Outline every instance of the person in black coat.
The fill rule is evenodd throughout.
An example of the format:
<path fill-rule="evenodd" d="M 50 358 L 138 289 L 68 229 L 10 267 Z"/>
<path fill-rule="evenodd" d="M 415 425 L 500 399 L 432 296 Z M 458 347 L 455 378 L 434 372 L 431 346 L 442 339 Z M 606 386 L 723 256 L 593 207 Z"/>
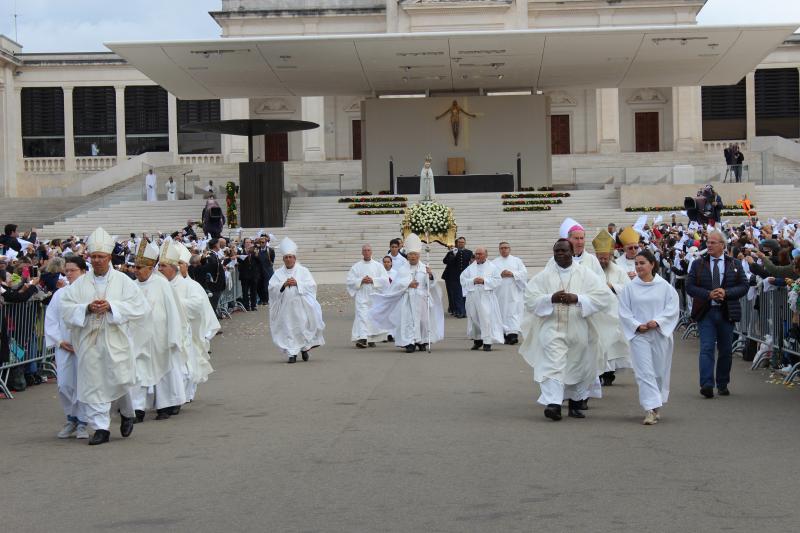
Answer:
<path fill-rule="evenodd" d="M 465 248 L 467 240 L 463 237 L 459 237 L 456 241 L 456 247 L 450 250 L 443 259 L 443 262 L 446 266 L 441 278 L 445 281 L 448 295 L 449 308 L 449 312 L 457 318 L 466 318 L 465 300 L 460 281 L 460 275 L 471 263 L 474 256 L 472 251 Z"/>
<path fill-rule="evenodd" d="M 258 257 L 258 251 L 253 244 L 252 240 L 248 238 L 244 242 L 244 258 L 238 257 L 238 266 L 239 278 L 242 288 L 242 299 L 246 310 L 254 312 L 257 308 L 257 293 L 261 278 L 261 264 Z"/>
<path fill-rule="evenodd" d="M 692 316 L 697 320 L 700 339 L 699 365 L 700 369 L 700 393 L 707 398 L 713 398 L 715 385 L 720 396 L 728 396 L 732 358 L 732 345 L 734 334 L 734 323 L 741 319 L 741 310 L 740 299 L 748 292 L 749 284 L 740 261 L 724 254 L 727 239 L 721 232 L 714 230 L 709 233 L 706 244 L 708 253 L 692 263 L 685 281 L 687 294 L 693 298 L 692 307 Z M 715 361 L 715 350 L 718 355 Z"/>
<path fill-rule="evenodd" d="M 274 272 L 275 251 L 269 246 L 270 236 L 259 237 L 257 242 L 258 254 L 258 258 L 261 268 L 261 279 L 258 285 L 258 295 L 261 305 L 265 305 L 269 303 L 268 286 L 269 282 Z"/>

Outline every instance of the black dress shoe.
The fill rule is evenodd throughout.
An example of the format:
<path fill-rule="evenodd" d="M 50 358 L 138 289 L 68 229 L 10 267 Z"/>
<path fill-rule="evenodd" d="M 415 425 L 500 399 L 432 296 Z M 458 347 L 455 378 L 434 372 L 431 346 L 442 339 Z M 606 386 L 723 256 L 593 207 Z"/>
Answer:
<path fill-rule="evenodd" d="M 550 419 L 554 421 L 559 421 L 562 419 L 561 410 L 561 405 L 555 404 L 548 404 L 544 410 L 545 417 Z"/>
<path fill-rule="evenodd" d="M 568 415 L 569 417 L 578 418 L 585 418 L 585 415 L 581 412 L 580 408 L 582 401 L 569 400 L 569 404 Z"/>
<path fill-rule="evenodd" d="M 492 345 L 490 344 L 484 344 L 483 347 L 483 351 L 488 352 L 492 351 Z"/>
<path fill-rule="evenodd" d="M 289 357 L 287 362 L 288 364 L 292 364 L 296 363 L 297 359 L 298 358 L 294 355 L 293 355 Z"/>
<path fill-rule="evenodd" d="M 356 347 L 360 349 L 363 349 L 367 347 L 367 343 L 366 339 L 359 339 L 355 344 Z"/>
<path fill-rule="evenodd" d="M 600 375 L 600 380 L 602 385 L 605 386 L 610 386 L 612 385 L 614 380 L 615 380 L 615 373 L 612 371 L 607 371 Z"/>
<path fill-rule="evenodd" d="M 511 345 L 515 345 L 519 342 L 518 339 L 518 335 L 516 334 L 509 334 L 508 337 L 508 344 Z"/>
<path fill-rule="evenodd" d="M 145 415 L 145 411 L 143 410 L 135 410 L 135 418 L 134 423 L 140 423 L 144 421 Z"/>
<path fill-rule="evenodd" d="M 714 392 L 713 387 L 709 386 L 702 386 L 700 390 L 700 394 L 706 398 L 713 398 L 714 396 Z"/>
<path fill-rule="evenodd" d="M 416 348 L 417 347 L 413 344 L 408 344 L 410 345 L 406 345 L 405 348 L 406 353 L 411 353 L 415 352 Z"/>
<path fill-rule="evenodd" d="M 110 432 L 106 430 L 101 430 L 97 429 L 89 441 L 87 445 L 98 445 L 109 442 L 110 438 Z"/>
<path fill-rule="evenodd" d="M 588 398 L 575 402 L 579 404 L 578 408 L 576 409 L 583 410 L 588 410 L 589 408 L 588 403 L 589 399 Z"/>
<path fill-rule="evenodd" d="M 369 348 L 373 348 L 376 347 L 376 343 L 374 342 L 369 342 L 368 345 Z"/>
<path fill-rule="evenodd" d="M 730 392 L 726 385 L 722 387 L 718 387 L 718 395 L 721 396 L 729 396 L 730 394 Z"/>
<path fill-rule="evenodd" d="M 474 340 L 473 343 L 471 350 L 478 350 L 483 346 L 483 342 L 480 340 Z"/>
<path fill-rule="evenodd" d="M 394 341 L 394 337 L 392 335 L 388 335 L 387 338 L 387 342 L 392 342 Z"/>
<path fill-rule="evenodd" d="M 121 418 L 120 431 L 122 437 L 129 437 L 133 431 L 134 425 L 134 417 L 126 417 L 120 414 Z"/>
<path fill-rule="evenodd" d="M 428 347 L 427 343 L 420 343 L 422 344 L 418 344 L 417 347 L 418 351 L 423 352 L 427 351 L 427 347 Z"/>
<path fill-rule="evenodd" d="M 181 406 L 179 405 L 168 408 L 169 410 L 169 414 L 174 416 L 179 414 L 181 410 Z"/>
<path fill-rule="evenodd" d="M 306 362 L 309 360 L 309 352 L 307 351 L 301 351 L 301 356 L 303 361 Z"/>
<path fill-rule="evenodd" d="M 157 415 L 155 419 L 158 420 L 165 420 L 170 418 L 172 408 L 170 407 L 171 408 L 157 409 Z"/>

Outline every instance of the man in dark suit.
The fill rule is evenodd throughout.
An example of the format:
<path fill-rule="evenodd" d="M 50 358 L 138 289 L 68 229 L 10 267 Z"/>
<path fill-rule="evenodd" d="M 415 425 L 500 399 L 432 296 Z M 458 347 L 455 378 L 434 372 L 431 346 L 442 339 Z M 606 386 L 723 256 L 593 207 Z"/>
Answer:
<path fill-rule="evenodd" d="M 258 239 L 258 260 L 261 267 L 261 280 L 258 286 L 258 295 L 261 305 L 265 305 L 269 303 L 268 286 L 269 282 L 274 272 L 275 251 L 269 246 L 270 236 L 263 236 Z"/>
<path fill-rule="evenodd" d="M 244 258 L 238 257 L 238 269 L 242 290 L 242 298 L 246 311 L 253 311 L 257 310 L 257 292 L 260 285 L 262 269 L 258 256 L 258 252 L 251 239 L 247 238 L 244 241 Z"/>
<path fill-rule="evenodd" d="M 465 248 L 466 242 L 465 237 L 459 237 L 456 241 L 456 247 L 447 252 L 443 262 L 446 266 L 442 276 L 445 281 L 448 295 L 449 308 L 449 312 L 457 318 L 466 318 L 465 302 L 460 281 L 460 274 L 469 266 L 473 259 L 473 252 Z"/>
<path fill-rule="evenodd" d="M 740 261 L 724 254 L 726 243 L 725 235 L 714 229 L 708 235 L 706 246 L 708 254 L 694 261 L 685 280 L 687 294 L 693 298 L 693 315 L 698 322 L 700 341 L 699 367 L 700 375 L 700 393 L 707 398 L 713 398 L 715 385 L 720 396 L 726 396 L 730 394 L 728 387 L 732 362 L 732 348 L 734 323 L 742 318 L 740 300 L 748 291 L 748 282 Z M 718 355 L 715 362 L 715 349 Z"/>

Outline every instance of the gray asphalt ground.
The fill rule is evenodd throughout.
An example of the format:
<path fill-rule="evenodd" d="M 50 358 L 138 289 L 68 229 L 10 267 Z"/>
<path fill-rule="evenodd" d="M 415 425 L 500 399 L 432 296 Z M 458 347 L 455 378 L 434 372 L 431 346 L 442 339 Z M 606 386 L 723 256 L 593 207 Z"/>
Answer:
<path fill-rule="evenodd" d="M 660 425 L 644 427 L 632 374 L 621 375 L 602 400 L 593 400 L 585 420 L 546 421 L 528 367 L 512 347 L 502 346 L 492 353 L 468 351 L 464 320 L 447 319 L 447 337 L 431 355 L 406 355 L 387 343 L 370 350 L 355 350 L 349 342 L 352 307 L 341 286 L 322 287 L 327 345 L 312 353 L 312 362 L 286 365 L 270 342 L 266 311 L 239 315 L 223 323 L 224 333 L 213 342 L 215 374 L 199 390 L 197 400 L 171 420 L 138 424 L 131 438 L 121 439 L 115 419 L 110 444 L 90 448 L 84 441 L 55 439 L 63 421 L 53 382 L 19 393 L 16 400 L 0 400 L 0 532 L 142 531 L 234 532 L 239 531 L 297 532 L 724 531 L 788 532 L 800 529 L 797 453 L 800 434 L 800 391 L 769 383 L 766 371 L 751 372 L 742 360 L 735 361 L 731 397 L 703 400 L 696 384 L 697 341 L 677 341 L 672 374 L 672 395 Z"/>

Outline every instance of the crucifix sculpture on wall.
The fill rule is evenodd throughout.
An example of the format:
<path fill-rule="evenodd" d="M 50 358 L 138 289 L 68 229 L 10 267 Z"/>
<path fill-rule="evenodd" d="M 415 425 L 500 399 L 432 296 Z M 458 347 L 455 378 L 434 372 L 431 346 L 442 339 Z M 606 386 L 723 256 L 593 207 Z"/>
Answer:
<path fill-rule="evenodd" d="M 438 120 L 449 114 L 450 116 L 450 123 L 455 146 L 458 146 L 458 139 L 460 131 L 460 114 L 463 113 L 467 116 L 473 118 L 477 118 L 477 116 L 468 112 L 462 108 L 456 100 L 453 100 L 451 106 L 444 112 L 435 118 Z"/>

